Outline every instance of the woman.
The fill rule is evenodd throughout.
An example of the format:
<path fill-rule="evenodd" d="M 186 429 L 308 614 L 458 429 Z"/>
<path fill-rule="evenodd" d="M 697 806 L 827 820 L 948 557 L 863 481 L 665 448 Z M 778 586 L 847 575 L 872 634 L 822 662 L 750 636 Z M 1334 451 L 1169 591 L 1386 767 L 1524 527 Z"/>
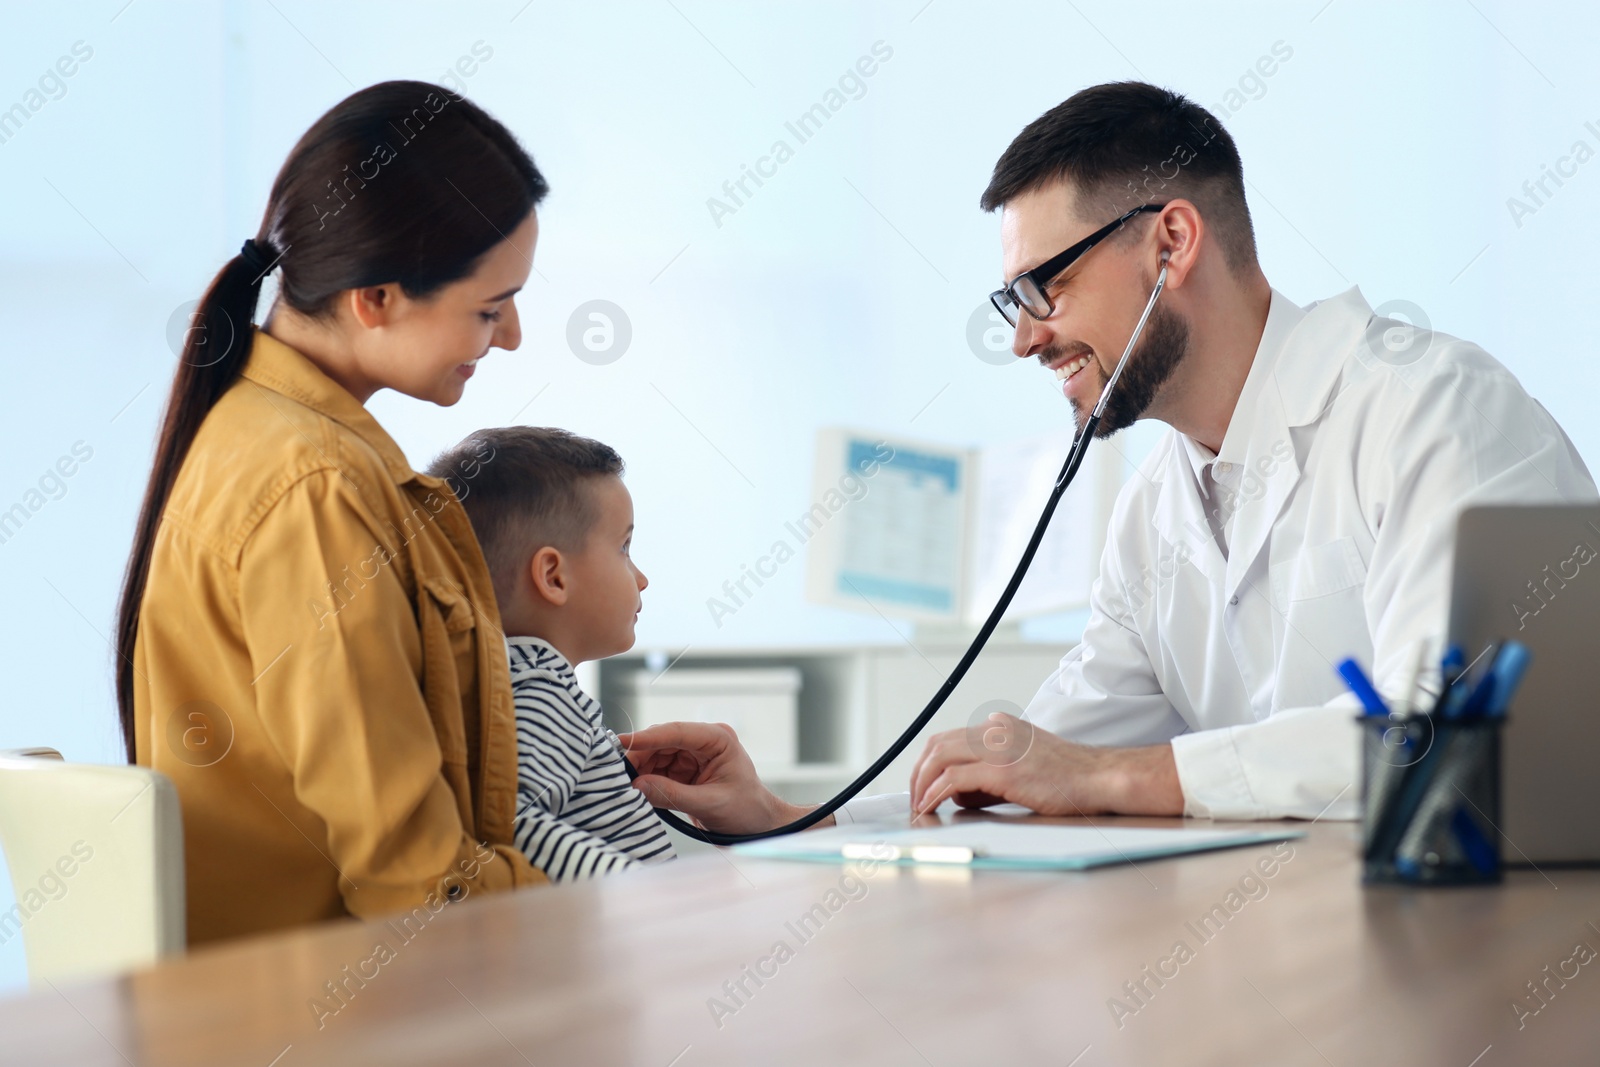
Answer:
<path fill-rule="evenodd" d="M 279 929 L 326 918 L 441 907 L 447 899 L 545 881 L 510 842 L 518 763 L 508 670 L 487 567 L 459 502 L 445 482 L 417 473 L 363 404 L 383 388 L 449 407 L 489 348 L 517 349 L 521 336 L 513 297 L 529 276 L 545 179 L 508 131 L 474 104 L 432 84 L 397 80 L 359 91 L 330 110 L 298 141 L 274 183 L 259 233 L 218 273 L 197 309 L 166 408 L 119 607 L 117 696 L 130 759 L 170 775 L 183 803 L 190 943 Z M 250 327 L 262 280 L 280 271 L 278 298 L 261 328 Z"/>

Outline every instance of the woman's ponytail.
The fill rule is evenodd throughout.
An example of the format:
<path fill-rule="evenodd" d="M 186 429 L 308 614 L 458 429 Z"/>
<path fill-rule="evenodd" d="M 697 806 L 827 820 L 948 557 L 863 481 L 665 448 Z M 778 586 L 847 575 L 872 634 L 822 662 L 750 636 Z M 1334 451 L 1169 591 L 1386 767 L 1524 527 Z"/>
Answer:
<path fill-rule="evenodd" d="M 312 320 L 333 318 L 341 292 L 394 282 L 410 298 L 421 299 L 472 273 L 480 259 L 531 214 L 549 188 L 530 156 L 503 125 L 464 97 L 426 82 L 390 81 L 359 90 L 325 113 L 294 146 L 273 184 L 258 233 L 216 277 L 194 313 L 160 429 L 150 481 L 139 516 L 117 616 L 117 697 L 129 762 L 136 761 L 133 656 L 143 598 L 162 515 L 187 454 L 209 412 L 240 375 L 250 354 L 251 326 L 264 274 L 279 268 L 276 303 Z"/>
<path fill-rule="evenodd" d="M 192 315 L 158 435 L 151 475 L 140 510 L 118 609 L 115 641 L 117 656 L 116 692 L 128 760 L 135 763 L 134 678 L 134 651 L 141 605 L 161 516 L 178 474 L 205 416 L 240 374 L 249 356 L 252 324 L 263 280 L 279 256 L 263 243 L 247 239 L 240 253 L 217 274 Z"/>

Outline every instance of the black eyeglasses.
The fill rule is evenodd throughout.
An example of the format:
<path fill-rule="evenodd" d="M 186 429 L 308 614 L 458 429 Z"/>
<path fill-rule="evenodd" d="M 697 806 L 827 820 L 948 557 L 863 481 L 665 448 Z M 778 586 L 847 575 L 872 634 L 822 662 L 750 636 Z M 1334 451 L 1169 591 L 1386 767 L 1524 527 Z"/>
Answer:
<path fill-rule="evenodd" d="M 1158 211 L 1165 207 L 1165 203 L 1140 205 L 1037 267 L 1020 275 L 1005 287 L 990 294 L 991 303 L 1014 329 L 1019 322 L 1018 308 L 1025 310 L 1036 320 L 1045 320 L 1055 309 L 1046 291 L 1049 284 L 1091 249 L 1141 212 Z"/>

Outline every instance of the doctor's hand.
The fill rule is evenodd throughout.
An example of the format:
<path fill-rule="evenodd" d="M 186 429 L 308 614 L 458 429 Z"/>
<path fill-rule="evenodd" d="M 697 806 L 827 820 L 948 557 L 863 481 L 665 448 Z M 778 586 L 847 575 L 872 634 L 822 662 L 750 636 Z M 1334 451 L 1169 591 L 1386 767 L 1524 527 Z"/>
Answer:
<path fill-rule="evenodd" d="M 1044 815 L 1138 814 L 1143 815 L 1183 815 L 1183 799 L 1170 744 L 1133 748 L 1101 748 L 1070 742 L 1014 716 L 998 712 L 976 726 L 932 735 L 917 761 L 911 778 L 911 808 L 914 813 L 928 812 L 950 797 L 962 807 L 977 808 L 1005 802 L 1016 803 Z"/>
<path fill-rule="evenodd" d="M 765 787 L 733 729 L 725 723 L 675 722 L 617 735 L 639 773 L 633 784 L 655 806 L 683 812 L 702 828 L 722 833 L 748 833 L 764 831 L 788 823 L 813 809 L 785 802 Z M 818 825 L 832 824 L 831 816 Z"/>

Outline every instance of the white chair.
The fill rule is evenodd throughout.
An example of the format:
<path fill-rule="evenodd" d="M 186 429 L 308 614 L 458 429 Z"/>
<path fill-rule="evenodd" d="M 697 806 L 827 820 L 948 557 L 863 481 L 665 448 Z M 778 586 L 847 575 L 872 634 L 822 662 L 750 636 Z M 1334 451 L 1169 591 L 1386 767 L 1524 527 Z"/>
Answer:
<path fill-rule="evenodd" d="M 145 965 L 185 950 L 185 882 L 181 817 L 176 789 L 164 774 L 144 767 L 65 763 L 52 748 L 0 751 L 0 843 L 17 897 L 15 907 L 0 912 L 0 945 L 20 935 L 24 940 L 29 975 L 33 985 L 112 974 Z"/>

